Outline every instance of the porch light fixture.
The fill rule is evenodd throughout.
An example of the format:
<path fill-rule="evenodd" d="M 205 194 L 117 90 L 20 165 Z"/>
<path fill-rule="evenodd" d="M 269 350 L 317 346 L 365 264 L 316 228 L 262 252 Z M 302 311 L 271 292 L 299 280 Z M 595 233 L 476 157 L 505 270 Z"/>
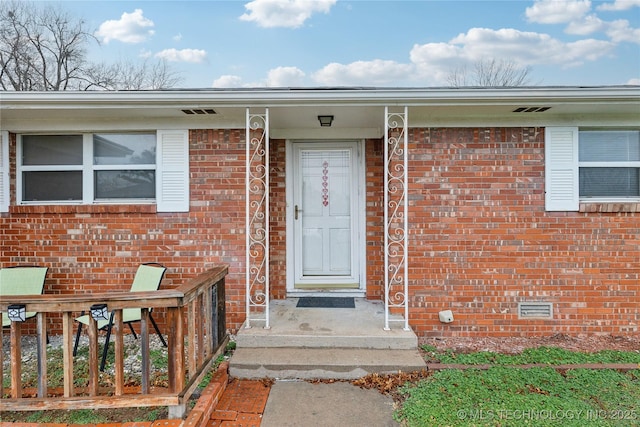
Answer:
<path fill-rule="evenodd" d="M 14 322 L 22 322 L 26 320 L 26 306 L 23 304 L 13 304 L 8 306 L 7 314 L 9 319 Z"/>
<path fill-rule="evenodd" d="M 90 313 L 92 318 L 97 321 L 104 320 L 109 320 L 109 314 L 107 310 L 107 304 L 95 304 L 90 307 Z"/>
<path fill-rule="evenodd" d="M 334 117 L 333 115 L 319 115 L 318 118 L 319 121 L 321 126 L 324 127 L 330 127 L 332 124 Z"/>

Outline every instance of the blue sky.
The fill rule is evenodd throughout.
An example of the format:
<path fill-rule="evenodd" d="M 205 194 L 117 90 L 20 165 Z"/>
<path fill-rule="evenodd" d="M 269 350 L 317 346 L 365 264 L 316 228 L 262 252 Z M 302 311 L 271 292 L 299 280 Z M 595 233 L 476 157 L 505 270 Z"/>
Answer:
<path fill-rule="evenodd" d="M 87 22 L 100 43 L 90 46 L 91 59 L 136 61 L 143 58 L 165 58 L 182 78 L 181 87 L 196 88 L 219 87 L 267 87 L 370 86 L 387 87 L 446 86 L 450 70 L 463 67 L 470 69 L 481 59 L 505 60 L 530 69 L 530 85 L 601 85 L 640 84 L 640 0 L 591 1 L 587 0 L 435 1 L 289 0 L 221 1 L 86 1 L 61 1 L 62 8 Z"/>

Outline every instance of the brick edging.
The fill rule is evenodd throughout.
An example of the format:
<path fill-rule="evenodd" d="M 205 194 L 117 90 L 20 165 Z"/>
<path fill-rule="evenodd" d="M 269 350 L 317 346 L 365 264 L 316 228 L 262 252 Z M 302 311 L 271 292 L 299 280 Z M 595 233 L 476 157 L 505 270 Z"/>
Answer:
<path fill-rule="evenodd" d="M 227 387 L 228 379 L 228 362 L 222 362 L 207 387 L 205 388 L 193 409 L 189 413 L 185 420 L 179 419 L 167 419 L 157 420 L 153 422 L 132 422 L 82 425 L 82 427 L 205 427 L 217 403 Z M 73 426 L 70 424 L 33 423 L 15 422 L 4 422 L 0 421 L 0 427 L 68 427 Z"/>
<path fill-rule="evenodd" d="M 190 411 L 186 419 L 182 422 L 180 427 L 197 427 L 206 426 L 210 418 L 215 407 L 226 389 L 228 382 L 228 369 L 229 363 L 226 361 L 220 364 L 209 384 L 203 391 L 195 406 Z"/>

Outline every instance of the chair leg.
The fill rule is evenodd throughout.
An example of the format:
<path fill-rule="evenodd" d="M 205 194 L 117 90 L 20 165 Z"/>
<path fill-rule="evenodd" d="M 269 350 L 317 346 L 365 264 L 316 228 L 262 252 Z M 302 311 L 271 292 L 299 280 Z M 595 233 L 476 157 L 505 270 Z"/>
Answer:
<path fill-rule="evenodd" d="M 134 339 L 138 340 L 136 339 L 138 338 L 136 333 L 133 327 L 131 322 L 127 322 L 127 324 L 129 327 L 131 332 L 134 337 Z"/>
<path fill-rule="evenodd" d="M 77 350 L 81 333 L 82 325 L 82 323 L 78 322 L 79 325 L 78 328 L 76 335 L 73 353 L 74 358 L 77 354 Z M 82 312 L 82 315 L 84 315 L 84 312 Z"/>
<path fill-rule="evenodd" d="M 160 332 L 158 327 L 150 312 L 149 313 L 149 318 L 154 328 L 162 343 L 164 347 L 167 347 L 167 344 L 164 339 L 161 333 Z"/>
<path fill-rule="evenodd" d="M 105 342 L 103 350 L 102 361 L 101 359 L 100 372 L 104 371 L 109 345 L 112 327 L 113 321 L 114 313 L 112 312 L 107 326 Z"/>

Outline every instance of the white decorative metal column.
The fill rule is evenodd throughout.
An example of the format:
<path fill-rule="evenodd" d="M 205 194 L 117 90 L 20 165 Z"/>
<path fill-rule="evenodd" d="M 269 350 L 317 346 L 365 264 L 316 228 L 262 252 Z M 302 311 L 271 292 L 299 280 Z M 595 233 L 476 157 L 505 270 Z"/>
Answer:
<path fill-rule="evenodd" d="M 264 321 L 264 327 L 269 329 L 269 181 L 269 113 L 268 108 L 261 114 L 252 114 L 248 107 L 246 113 L 246 317 L 245 328 L 251 328 L 251 321 Z"/>
<path fill-rule="evenodd" d="M 385 121 L 384 160 L 385 168 L 384 191 L 384 216 L 385 230 L 384 235 L 385 305 L 385 331 L 390 329 L 389 322 L 403 322 L 403 330 L 409 330 L 408 315 L 408 202 L 408 106 L 400 112 L 392 112 L 385 106 Z M 391 319 L 390 313 L 397 314 L 403 313 L 403 318 L 397 318 Z"/>

